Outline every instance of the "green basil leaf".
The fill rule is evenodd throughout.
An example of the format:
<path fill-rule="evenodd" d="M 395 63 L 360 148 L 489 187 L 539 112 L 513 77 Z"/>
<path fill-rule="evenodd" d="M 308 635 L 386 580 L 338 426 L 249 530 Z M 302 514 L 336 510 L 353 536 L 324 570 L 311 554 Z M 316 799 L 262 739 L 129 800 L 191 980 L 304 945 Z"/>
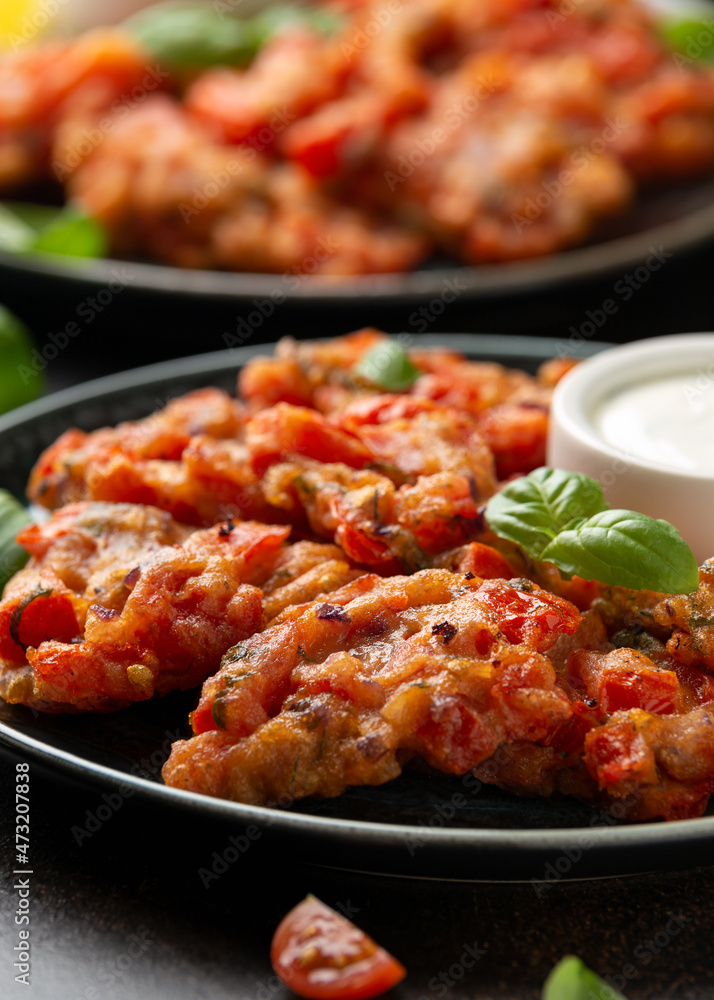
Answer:
<path fill-rule="evenodd" d="M 422 372 L 412 363 L 404 349 L 395 341 L 388 340 L 378 344 L 363 356 L 353 370 L 354 375 L 379 388 L 391 392 L 401 392 L 411 387 Z"/>
<path fill-rule="evenodd" d="M 556 965 L 546 979 L 542 992 L 542 1000 L 627 1000 L 623 995 L 593 972 L 577 956 L 567 956 Z"/>
<path fill-rule="evenodd" d="M 180 70 L 198 69 L 219 65 L 239 66 L 248 63 L 254 56 L 260 45 L 252 20 L 221 16 L 213 7 L 206 4 L 192 4 L 168 3 L 154 5 L 134 16 L 124 23 L 124 28 L 130 32 L 151 56 L 169 69 Z"/>
<path fill-rule="evenodd" d="M 692 19 L 679 20 L 663 22 L 659 28 L 661 34 L 671 47 L 683 54 L 693 61 L 699 59 L 709 62 L 714 62 L 714 19 L 707 22 Z"/>
<path fill-rule="evenodd" d="M 32 339 L 26 327 L 4 307 L 0 306 L 0 412 L 4 412 L 31 401 L 39 396 L 44 390 L 44 376 L 32 364 L 34 347 Z"/>
<path fill-rule="evenodd" d="M 601 487 L 597 482 L 582 474 L 542 467 L 526 476 L 513 481 L 488 501 L 485 515 L 491 529 L 500 536 L 518 544 L 537 562 L 542 558 L 542 552 L 564 528 L 601 511 L 607 510 Z"/>
<path fill-rule="evenodd" d="M 0 250 L 16 253 L 47 253 L 82 258 L 94 258 L 106 256 L 108 249 L 108 239 L 103 226 L 74 207 L 55 208 L 51 207 L 18 203 L 10 205 L 0 205 Z"/>
<path fill-rule="evenodd" d="M 3 205 L 0 205 L 0 250 L 11 253 L 21 253 L 28 252 L 32 249 L 36 236 L 35 230 L 18 216 L 15 212 Z"/>
<path fill-rule="evenodd" d="M 344 25 L 344 18 L 334 10 L 320 7 L 301 6 L 293 4 L 270 6 L 255 15 L 252 20 L 258 34 L 265 41 L 292 25 L 300 25 L 310 28 L 319 33 L 328 36 L 336 33 Z"/>
<path fill-rule="evenodd" d="M 33 249 L 38 252 L 86 258 L 106 257 L 108 250 L 108 241 L 106 233 L 100 223 L 74 208 L 68 207 L 58 212 L 53 220 L 38 233 Z"/>
<path fill-rule="evenodd" d="M 691 593 L 698 588 L 698 568 L 694 555 L 674 527 L 667 522 L 626 510 L 613 509 L 600 512 L 571 528 L 563 530 L 541 553 L 540 560 L 554 563 L 567 577 L 576 574 L 586 579 L 631 589 L 644 589 L 667 593 Z"/>
<path fill-rule="evenodd" d="M 26 510 L 16 498 L 6 490 L 0 489 L 0 590 L 14 574 L 25 565 L 29 558 L 28 552 L 16 543 L 15 538 L 19 531 L 32 521 Z"/>
<path fill-rule="evenodd" d="M 288 25 L 303 24 L 323 33 L 332 33 L 341 20 L 327 11 L 290 5 L 271 7 L 251 17 L 243 18 L 236 15 L 233 9 L 237 5 L 217 0 L 213 4 L 172 2 L 153 5 L 124 22 L 124 28 L 132 34 L 150 55 L 170 70 L 191 71 L 220 65 L 241 66 L 248 64 L 268 40 Z"/>

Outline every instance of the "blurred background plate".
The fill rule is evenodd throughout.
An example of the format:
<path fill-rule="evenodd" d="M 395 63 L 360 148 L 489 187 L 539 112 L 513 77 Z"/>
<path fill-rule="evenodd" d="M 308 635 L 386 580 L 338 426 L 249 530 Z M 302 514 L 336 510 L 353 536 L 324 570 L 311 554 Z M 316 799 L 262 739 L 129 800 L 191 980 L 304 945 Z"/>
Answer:
<path fill-rule="evenodd" d="M 659 224 L 617 238 L 536 261 L 477 268 L 440 266 L 403 275 L 370 276 L 335 282 L 305 275 L 296 289 L 280 275 L 244 274 L 184 270 L 152 264 L 106 260 L 72 263 L 46 258 L 19 258 L 0 253 L 0 301 L 12 310 L 33 330 L 39 350 L 56 356 L 49 344 L 61 340 L 62 364 L 72 366 L 78 379 L 125 370 L 139 364 L 238 345 L 268 343 L 286 334 L 301 338 L 340 335 L 366 325 L 392 332 L 437 333 L 456 329 L 567 338 L 574 345 L 598 338 L 617 343 L 662 334 L 714 329 L 711 264 L 714 248 L 714 180 L 663 194 L 640 209 L 640 218 L 659 216 Z M 72 337 L 61 336 L 68 323 L 80 328 Z M 61 366 L 50 365 L 49 376 Z"/>
<path fill-rule="evenodd" d="M 468 301 L 557 289 L 643 264 L 654 248 L 662 247 L 673 255 L 700 248 L 703 243 L 714 240 L 714 177 L 708 177 L 684 184 L 669 185 L 642 195 L 626 214 L 605 224 L 588 244 L 545 257 L 491 265 L 463 266 L 451 261 L 435 261 L 413 272 L 359 276 L 331 277 L 181 269 L 165 265 L 133 261 L 101 260 L 78 261 L 48 256 L 21 256 L 0 252 L 0 266 L 16 288 L 22 285 L 22 275 L 37 279 L 60 280 L 76 288 L 103 289 L 123 266 L 131 269 L 131 291 L 172 297 L 178 307 L 199 296 L 210 306 L 212 302 L 249 306 L 253 299 L 279 293 L 289 302 L 371 308 L 393 304 L 413 307 L 443 293 L 447 281 Z"/>
<path fill-rule="evenodd" d="M 62 350 L 80 376 L 123 370 L 138 363 L 222 348 L 237 342 L 265 343 L 287 333 L 300 337 L 337 335 L 364 325 L 374 325 L 389 331 L 436 332 L 456 329 L 624 341 L 646 336 L 714 327 L 709 271 L 714 244 L 714 176 L 648 193 L 620 220 L 605 224 L 586 245 L 541 259 L 467 268 L 443 260 L 412 273 L 331 280 L 305 274 L 296 289 L 294 276 L 183 270 L 151 263 L 102 261 L 68 263 L 56 258 L 26 258 L 0 253 L 0 299 L 33 329 L 41 347 L 70 321 L 78 321 L 81 332 Z M 682 17 L 714 9 L 706 0 L 647 0 L 651 5 Z M 97 7 L 82 0 L 71 0 L 66 9 L 97 22 Z M 140 0 L 116 4 L 116 17 L 141 4 Z M 118 274 L 126 286 L 120 294 L 107 295 Z M 112 3 L 103 4 L 101 20 L 112 21 Z M 246 11 L 262 4 L 265 0 L 246 0 Z M 654 267 L 647 266 L 654 250 L 659 254 Z"/>
<path fill-rule="evenodd" d="M 290 810 L 266 810 L 168 789 L 160 783 L 160 769 L 172 741 L 188 735 L 187 717 L 197 698 L 195 692 L 177 693 L 107 715 L 43 715 L 19 706 L 0 705 L 0 742 L 48 766 L 85 782 L 132 789 L 160 808 L 174 808 L 236 827 L 256 823 L 278 842 L 288 837 L 292 857 L 335 867 L 431 877 L 490 880 L 543 878 L 547 866 L 568 858 L 568 877 L 587 877 L 691 866 L 708 858 L 714 838 L 714 815 L 681 823 L 617 826 L 609 817 L 574 802 L 521 799 L 466 778 L 450 777 L 427 769 L 408 768 L 399 779 L 377 788 L 355 788 L 334 799 L 298 802 Z M 210 383 L 233 388 L 238 368 L 263 348 L 251 347 L 235 351 L 171 361 L 68 389 L 0 417 L 0 481 L 21 495 L 30 467 L 41 450 L 69 425 L 90 429 L 147 414 L 170 397 Z M 437 345 L 459 349 L 476 358 L 534 370 L 542 361 L 570 350 L 566 341 L 446 334 L 415 339 L 415 346 Z M 598 352 L 608 345 L 593 342 L 580 349 L 582 357 Z"/>

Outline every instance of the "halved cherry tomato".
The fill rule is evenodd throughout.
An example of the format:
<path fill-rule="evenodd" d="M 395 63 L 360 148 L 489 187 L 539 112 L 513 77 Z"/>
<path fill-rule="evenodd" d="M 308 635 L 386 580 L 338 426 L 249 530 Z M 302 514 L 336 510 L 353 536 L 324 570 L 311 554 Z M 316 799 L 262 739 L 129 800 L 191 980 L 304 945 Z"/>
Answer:
<path fill-rule="evenodd" d="M 295 993 L 310 1000 L 369 1000 L 389 990 L 404 978 L 406 971 L 400 963 L 352 923 L 312 895 L 308 896 L 290 911 L 277 928 L 271 946 L 271 961 L 276 974 Z"/>

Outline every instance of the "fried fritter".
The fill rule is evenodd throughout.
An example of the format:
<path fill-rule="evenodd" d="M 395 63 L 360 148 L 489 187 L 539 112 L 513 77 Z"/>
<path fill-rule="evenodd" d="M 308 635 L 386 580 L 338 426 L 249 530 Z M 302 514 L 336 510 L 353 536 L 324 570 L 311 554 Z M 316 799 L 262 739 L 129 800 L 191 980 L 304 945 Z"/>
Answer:
<path fill-rule="evenodd" d="M 470 428 L 491 451 L 499 479 L 533 470 L 544 462 L 550 400 L 553 387 L 574 362 L 546 363 L 536 378 L 494 363 L 468 361 L 460 352 L 437 349 L 411 349 L 406 353 L 422 373 L 407 392 L 397 395 L 378 391 L 356 372 L 358 364 L 367 353 L 383 345 L 387 352 L 392 342 L 378 330 L 366 329 L 331 342 L 299 343 L 287 337 L 278 343 L 274 357 L 252 359 L 239 374 L 239 392 L 253 412 L 284 402 L 302 406 L 311 406 L 332 417 L 338 425 L 362 438 L 379 455 L 379 445 L 385 434 L 391 446 L 400 420 L 406 423 L 438 421 L 428 414 L 446 412 L 444 420 L 463 433 L 467 417 L 473 418 Z M 392 445 L 380 458 L 387 463 L 395 451 Z M 392 432 L 383 431 L 383 424 L 392 425 Z"/>
<path fill-rule="evenodd" d="M 208 388 L 192 392 L 174 400 L 147 418 L 88 433 L 70 429 L 42 454 L 29 478 L 28 495 L 35 502 L 52 509 L 81 499 L 148 504 L 167 510 L 179 521 L 208 526 L 228 517 L 271 521 L 257 477 L 248 463 L 243 437 L 246 413 L 240 403 L 219 389 Z"/>
<path fill-rule="evenodd" d="M 574 606 L 530 584 L 524 591 L 502 580 L 487 581 L 442 570 L 427 570 L 405 577 L 364 576 L 331 595 L 329 600 L 290 608 L 266 632 L 238 644 L 225 655 L 220 672 L 206 681 L 199 705 L 192 718 L 195 737 L 175 744 L 163 773 L 167 784 L 250 803 L 278 803 L 308 795 L 333 796 L 352 784 L 379 784 L 398 775 L 403 761 L 417 754 L 433 766 L 450 773 L 463 773 L 491 754 L 500 743 L 522 738 L 541 743 L 572 715 L 567 695 L 556 686 L 554 669 L 544 654 L 560 635 L 576 630 L 580 617 Z"/>
<path fill-rule="evenodd" d="M 536 748 L 520 743 L 501 746 L 492 758 L 479 764 L 474 772 L 479 779 L 521 794 L 551 795 L 558 790 L 613 812 L 617 818 L 638 821 L 654 819 L 679 819 L 702 815 L 714 787 L 714 679 L 670 655 L 660 641 L 650 636 L 642 642 L 650 654 L 626 646 L 612 649 L 599 615 L 589 611 L 577 633 L 559 640 L 552 652 L 560 685 L 572 701 L 573 716 L 547 740 L 547 748 Z"/>
<path fill-rule="evenodd" d="M 89 433 L 69 430 L 42 455 L 31 475 L 29 495 L 50 508 L 73 500 L 92 499 L 150 504 L 169 511 L 178 521 L 209 525 L 227 517 L 286 523 L 338 542 L 352 561 L 392 572 L 428 567 L 429 556 L 472 539 L 481 526 L 479 506 L 496 488 L 492 457 L 471 416 L 415 399 L 412 417 L 397 416 L 396 402 L 385 410 L 377 396 L 381 421 L 368 422 L 364 406 L 358 415 L 347 411 L 343 427 L 313 409 L 280 402 L 245 421 L 242 405 L 218 389 L 205 389 L 177 399 L 149 418 Z"/>
<path fill-rule="evenodd" d="M 267 623 L 291 605 L 302 604 L 327 596 L 353 580 L 364 574 L 364 570 L 354 568 L 346 558 L 344 551 L 337 546 L 312 542 L 303 540 L 287 546 L 275 564 L 273 573 L 261 586 L 264 595 L 263 606 Z"/>
<path fill-rule="evenodd" d="M 705 670 L 714 674 L 714 560 L 708 560 L 700 569 L 700 585 L 696 593 L 689 595 L 670 595 L 656 605 L 652 613 L 655 622 L 672 633 L 667 645 L 669 651 L 680 661 Z"/>
<path fill-rule="evenodd" d="M 0 690 L 5 700 L 43 710 L 112 709 L 176 688 L 186 689 L 198 684 L 217 666 L 223 653 L 237 641 L 259 631 L 263 623 L 262 593 L 256 585 L 271 576 L 290 529 L 251 522 L 229 522 L 198 532 L 177 524 L 163 510 L 134 504 L 82 503 L 66 506 L 44 525 L 31 525 L 17 539 L 33 554 L 30 563 L 8 583 L 0 607 Z"/>

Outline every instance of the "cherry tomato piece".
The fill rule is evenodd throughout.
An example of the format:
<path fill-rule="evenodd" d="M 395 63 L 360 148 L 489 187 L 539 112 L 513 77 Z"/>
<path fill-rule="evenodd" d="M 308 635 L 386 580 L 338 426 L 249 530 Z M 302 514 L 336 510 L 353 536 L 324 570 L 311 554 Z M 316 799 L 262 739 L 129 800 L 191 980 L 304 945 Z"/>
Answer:
<path fill-rule="evenodd" d="M 310 1000 L 369 1000 L 389 990 L 404 978 L 406 971 L 400 963 L 352 923 L 312 895 L 308 896 L 290 911 L 277 928 L 271 946 L 271 961 L 276 974 L 295 993 Z"/>

